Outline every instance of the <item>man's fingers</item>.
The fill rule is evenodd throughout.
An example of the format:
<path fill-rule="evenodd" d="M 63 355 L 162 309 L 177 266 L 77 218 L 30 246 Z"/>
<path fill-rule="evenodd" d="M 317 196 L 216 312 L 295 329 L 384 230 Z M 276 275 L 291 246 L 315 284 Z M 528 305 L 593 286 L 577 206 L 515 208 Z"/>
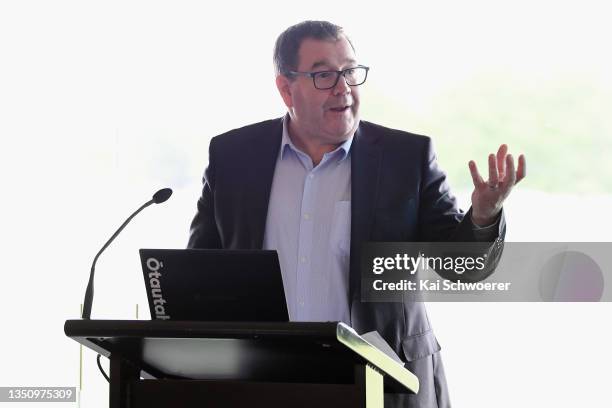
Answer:
<path fill-rule="evenodd" d="M 521 181 L 526 175 L 526 158 L 521 154 L 518 159 L 518 170 L 516 169 L 514 159 L 512 155 L 507 153 L 509 148 L 506 144 L 502 144 L 499 148 L 496 155 L 491 153 L 488 157 L 489 173 L 489 178 L 487 182 L 483 180 L 477 168 L 476 163 L 472 160 L 468 163 L 473 182 L 476 188 L 486 185 L 491 188 L 497 188 L 501 184 L 504 189 L 510 189 L 515 184 Z"/>
<path fill-rule="evenodd" d="M 489 178 L 488 183 L 491 188 L 494 188 L 498 186 L 499 182 L 498 172 L 497 168 L 496 157 L 494 154 L 490 154 L 488 158 L 489 170 Z"/>
<path fill-rule="evenodd" d="M 525 157 L 522 153 L 519 157 L 518 162 L 518 168 L 516 178 L 516 183 L 520 182 L 526 175 L 527 170 L 526 167 L 526 161 Z"/>
<path fill-rule="evenodd" d="M 504 188 L 511 188 L 516 182 L 517 177 L 515 169 L 515 165 L 513 157 L 511 154 L 508 154 L 506 158 L 506 163 L 507 171 L 506 178 L 504 181 Z"/>
<path fill-rule="evenodd" d="M 476 188 L 479 188 L 483 183 L 484 185 L 484 181 L 479 173 L 475 162 L 471 160 L 468 164 L 471 176 L 472 176 L 473 183 Z"/>
<path fill-rule="evenodd" d="M 498 170 L 499 178 L 503 180 L 505 175 L 506 169 L 505 161 L 508 150 L 508 146 L 506 144 L 502 144 L 499 148 L 496 155 L 497 159 L 497 166 Z"/>

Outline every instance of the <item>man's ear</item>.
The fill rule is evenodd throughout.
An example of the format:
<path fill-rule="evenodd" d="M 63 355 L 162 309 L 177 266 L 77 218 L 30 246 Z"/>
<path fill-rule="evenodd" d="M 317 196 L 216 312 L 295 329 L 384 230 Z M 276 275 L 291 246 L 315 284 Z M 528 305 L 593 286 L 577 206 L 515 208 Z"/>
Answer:
<path fill-rule="evenodd" d="M 276 85 L 279 92 L 287 108 L 291 108 L 293 106 L 292 97 L 290 86 L 290 81 L 285 75 L 279 74 L 276 78 Z"/>

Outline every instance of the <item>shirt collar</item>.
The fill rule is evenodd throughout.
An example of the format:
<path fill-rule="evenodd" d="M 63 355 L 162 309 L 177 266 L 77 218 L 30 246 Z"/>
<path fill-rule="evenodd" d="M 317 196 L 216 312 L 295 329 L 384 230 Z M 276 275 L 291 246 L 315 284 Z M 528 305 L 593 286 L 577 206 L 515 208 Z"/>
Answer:
<path fill-rule="evenodd" d="M 281 144 L 281 160 L 283 160 L 286 149 L 289 148 L 296 152 L 300 152 L 306 154 L 294 145 L 289 135 L 288 128 L 288 123 L 290 119 L 287 113 L 283 118 L 283 126 Z M 340 155 L 338 162 L 340 162 L 348 157 L 354 136 L 354 132 L 348 139 L 332 152 L 333 153 L 340 151 L 342 151 L 341 157 Z"/>

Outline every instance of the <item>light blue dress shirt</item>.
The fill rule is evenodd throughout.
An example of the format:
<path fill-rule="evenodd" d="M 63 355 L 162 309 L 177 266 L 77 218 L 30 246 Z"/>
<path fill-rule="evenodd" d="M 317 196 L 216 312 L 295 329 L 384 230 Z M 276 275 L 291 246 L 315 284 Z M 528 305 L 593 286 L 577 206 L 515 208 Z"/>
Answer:
<path fill-rule="evenodd" d="M 351 209 L 351 166 L 350 149 L 353 136 L 332 152 L 326 153 L 315 168 L 310 157 L 293 145 L 288 132 L 288 117 L 284 119 L 281 145 L 273 178 L 264 238 L 264 249 L 273 249 L 278 251 L 290 321 L 342 321 L 350 325 L 349 294 L 349 272 Z"/>

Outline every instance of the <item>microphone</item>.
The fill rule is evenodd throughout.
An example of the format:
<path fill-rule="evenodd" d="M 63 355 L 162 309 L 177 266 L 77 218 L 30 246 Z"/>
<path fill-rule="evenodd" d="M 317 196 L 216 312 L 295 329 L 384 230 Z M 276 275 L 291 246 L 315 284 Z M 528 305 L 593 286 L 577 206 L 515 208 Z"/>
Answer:
<path fill-rule="evenodd" d="M 158 191 L 153 195 L 152 199 L 145 203 L 132 214 L 126 220 L 103 246 L 96 255 L 91 266 L 90 275 L 84 299 L 82 315 L 82 319 L 90 320 L 94 289 L 93 281 L 94 282 L 95 265 L 100 255 L 112 242 L 134 217 L 145 208 L 153 204 L 159 204 L 164 202 L 169 199 L 172 194 L 172 190 L 169 188 L 165 188 Z"/>
<path fill-rule="evenodd" d="M 172 194 L 174 192 L 169 188 L 165 188 L 158 191 L 153 195 L 152 200 L 155 204 L 159 204 L 164 202 L 167 201 Z"/>

